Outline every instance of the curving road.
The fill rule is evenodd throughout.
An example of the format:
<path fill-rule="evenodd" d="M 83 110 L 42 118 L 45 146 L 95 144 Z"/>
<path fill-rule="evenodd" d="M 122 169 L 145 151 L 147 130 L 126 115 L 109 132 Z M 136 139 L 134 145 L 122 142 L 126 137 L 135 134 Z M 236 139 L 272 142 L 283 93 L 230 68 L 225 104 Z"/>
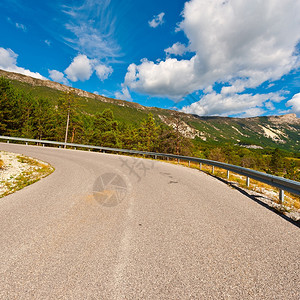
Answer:
<path fill-rule="evenodd" d="M 108 154 L 0 143 L 0 149 L 32 156 L 51 163 L 57 170 L 46 178 L 9 196 L 0 199 L 0 299 L 197 299 L 300 299 L 300 233 L 299 228 L 247 197 L 214 178 L 195 170 L 165 163 Z"/>

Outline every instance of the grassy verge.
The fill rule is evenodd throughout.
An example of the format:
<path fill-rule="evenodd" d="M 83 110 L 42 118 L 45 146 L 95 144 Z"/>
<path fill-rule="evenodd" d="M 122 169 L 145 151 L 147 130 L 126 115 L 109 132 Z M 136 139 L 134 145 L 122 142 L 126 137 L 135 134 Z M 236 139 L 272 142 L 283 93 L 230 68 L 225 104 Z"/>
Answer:
<path fill-rule="evenodd" d="M 220 168 L 214 167 L 214 173 L 212 173 L 212 166 L 202 164 L 201 170 L 206 173 L 223 179 L 229 184 L 234 184 L 241 188 L 245 190 L 253 191 L 264 195 L 268 198 L 274 203 L 278 205 L 273 207 L 281 211 L 291 212 L 300 210 L 300 197 L 287 192 L 285 192 L 285 196 L 283 205 L 282 206 L 279 200 L 279 189 L 276 188 L 261 182 L 250 179 L 250 184 L 251 185 L 247 186 L 246 181 L 246 177 L 241 175 L 230 172 L 230 176 L 227 180 L 227 171 Z M 190 166 L 187 161 L 179 161 L 181 162 L 178 164 L 188 167 L 194 168 L 199 170 L 199 163 L 190 162 Z M 168 161 L 164 160 L 162 161 L 177 164 L 177 160 L 170 160 Z"/>
<path fill-rule="evenodd" d="M 0 180 L 0 198 L 4 197 L 17 191 L 31 184 L 36 182 L 52 173 L 54 170 L 54 168 L 48 164 L 25 156 L 20 155 L 16 157 L 16 158 L 21 165 L 26 164 L 26 170 L 16 175 L 10 177 L 9 180 Z M 2 160 L 2 169 L 5 169 L 5 166 Z"/>

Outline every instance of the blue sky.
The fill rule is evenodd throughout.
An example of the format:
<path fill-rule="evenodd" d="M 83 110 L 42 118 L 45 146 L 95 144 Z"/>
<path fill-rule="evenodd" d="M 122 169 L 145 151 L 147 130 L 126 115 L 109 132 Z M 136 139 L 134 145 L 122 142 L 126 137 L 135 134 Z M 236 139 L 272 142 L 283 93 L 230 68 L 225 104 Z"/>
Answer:
<path fill-rule="evenodd" d="M 296 113 L 300 118 L 300 75 L 299 68 L 300 14 L 300 0 L 259 0 L 255 1 L 233 0 L 167 0 L 163 1 L 117 0 L 38 1 L 32 0 L 1 0 L 0 5 L 0 68 L 29 75 L 34 77 L 54 80 L 78 88 L 110 97 L 137 102 L 144 105 L 179 109 L 186 112 L 201 115 L 212 115 L 246 117 L 251 116 Z"/>

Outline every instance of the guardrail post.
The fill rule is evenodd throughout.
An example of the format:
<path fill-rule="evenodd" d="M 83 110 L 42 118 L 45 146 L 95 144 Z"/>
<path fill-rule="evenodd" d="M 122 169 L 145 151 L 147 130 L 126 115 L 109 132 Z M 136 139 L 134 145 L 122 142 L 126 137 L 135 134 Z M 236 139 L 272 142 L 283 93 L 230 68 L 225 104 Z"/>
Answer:
<path fill-rule="evenodd" d="M 227 177 L 228 181 L 230 177 L 230 172 L 231 171 L 227 170 Z"/>
<path fill-rule="evenodd" d="M 248 176 L 246 179 L 246 186 L 249 187 L 250 185 L 250 178 Z"/>
<path fill-rule="evenodd" d="M 43 147 L 46 145 L 42 144 L 42 148 Z"/>
<path fill-rule="evenodd" d="M 188 165 L 190 168 L 190 161 L 188 161 Z"/>
<path fill-rule="evenodd" d="M 9 143 L 9 140 L 7 140 L 7 143 Z"/>
<path fill-rule="evenodd" d="M 169 157 L 167 157 L 167 161 L 169 161 Z"/>
<path fill-rule="evenodd" d="M 212 174 L 214 174 L 214 166 L 212 166 Z"/>
<path fill-rule="evenodd" d="M 199 163 L 199 169 L 202 170 L 202 163 Z"/>
<path fill-rule="evenodd" d="M 157 159 L 157 155 L 155 155 L 155 159 Z"/>
<path fill-rule="evenodd" d="M 180 159 L 178 159 L 177 161 L 178 165 L 180 163 Z"/>
<path fill-rule="evenodd" d="M 284 198 L 285 194 L 284 196 L 284 190 L 280 189 L 279 194 L 279 199 L 281 204 L 285 203 L 284 202 Z"/>
<path fill-rule="evenodd" d="M 28 145 L 28 142 L 26 142 L 26 145 Z"/>

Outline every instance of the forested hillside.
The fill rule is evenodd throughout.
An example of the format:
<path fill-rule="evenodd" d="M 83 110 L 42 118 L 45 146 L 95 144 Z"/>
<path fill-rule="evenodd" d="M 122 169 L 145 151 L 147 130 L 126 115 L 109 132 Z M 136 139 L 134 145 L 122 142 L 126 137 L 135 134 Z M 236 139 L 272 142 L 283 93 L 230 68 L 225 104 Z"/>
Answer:
<path fill-rule="evenodd" d="M 65 137 L 67 117 L 69 112 L 69 119 L 68 142 L 75 143 L 89 144 L 129 149 L 133 149 L 149 151 L 154 151 L 191 154 L 191 142 L 187 139 L 178 134 L 171 128 L 163 124 L 156 124 L 151 112 L 140 121 L 135 119 L 135 125 L 129 122 L 121 121 L 115 119 L 113 111 L 109 108 L 91 113 L 82 110 L 83 104 L 72 93 L 68 92 L 63 93 L 55 99 L 50 100 L 46 97 L 40 96 L 34 96 L 30 93 L 14 87 L 9 80 L 2 77 L 0 80 L 0 134 L 4 135 L 61 141 L 64 141 Z"/>
<path fill-rule="evenodd" d="M 28 92 L 34 97 L 47 99 L 52 103 L 56 105 L 57 99 L 65 92 L 69 92 L 73 94 L 76 102 L 80 104 L 80 110 L 84 113 L 92 115 L 107 108 L 112 110 L 116 119 L 120 122 L 130 125 L 136 126 L 151 113 L 159 124 L 165 124 L 180 132 L 185 137 L 205 142 L 204 144 L 213 144 L 217 145 L 226 143 L 243 145 L 252 147 L 273 148 L 277 148 L 295 153 L 300 152 L 300 119 L 293 114 L 278 116 L 255 117 L 249 118 L 239 118 L 219 117 L 215 116 L 209 117 L 201 117 L 172 110 L 148 107 L 132 102 L 109 98 L 91 93 L 47 80 L 42 80 L 15 73 L 0 70 L 0 76 L 10 79 L 13 86 L 23 91 Z"/>
<path fill-rule="evenodd" d="M 17 84 L 1 76 L 0 81 L 0 135 L 14 136 L 41 139 L 64 141 L 67 121 L 69 113 L 68 142 L 131 149 L 179 154 L 196 156 L 226 162 L 283 176 L 300 181 L 300 174 L 299 170 L 300 158 L 299 152 L 288 151 L 270 147 L 253 146 L 249 142 L 236 139 L 232 141 L 220 142 L 216 139 L 207 139 L 194 128 L 202 126 L 208 128 L 212 126 L 217 133 L 221 130 L 223 121 L 224 133 L 231 125 L 231 118 L 207 118 L 208 122 L 204 123 L 203 118 L 195 124 L 193 131 L 188 123 L 190 118 L 195 122 L 196 117 L 176 112 L 164 111 L 160 109 L 145 109 L 133 105 L 117 105 L 111 101 L 103 102 L 96 99 L 83 98 L 69 91 L 55 93 L 47 87 L 39 87 L 38 92 L 21 82 Z M 295 136 L 299 133 L 292 130 Z"/>

